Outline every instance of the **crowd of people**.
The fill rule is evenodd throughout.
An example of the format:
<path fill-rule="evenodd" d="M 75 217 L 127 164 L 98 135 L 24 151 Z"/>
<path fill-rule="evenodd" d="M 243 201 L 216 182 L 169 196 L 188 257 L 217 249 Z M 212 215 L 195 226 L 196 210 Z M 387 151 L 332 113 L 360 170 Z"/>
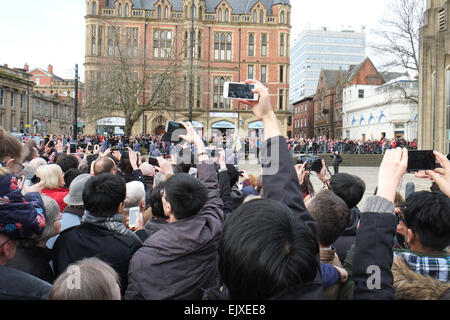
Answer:
<path fill-rule="evenodd" d="M 261 176 L 252 176 L 227 160 L 226 149 L 218 148 L 214 155 L 209 152 L 204 141 L 189 123 L 185 124 L 186 133 L 181 144 L 165 143 L 157 136 L 142 136 L 131 138 L 85 136 L 75 152 L 65 149 L 64 136 L 43 138 L 42 142 L 31 139 L 24 144 L 0 128 L 0 299 L 97 300 L 270 300 L 450 299 L 450 162 L 442 154 L 434 152 L 441 167 L 433 171 L 418 172 L 415 176 L 432 181 L 432 191 L 417 192 L 404 199 L 397 190 L 408 165 L 408 150 L 399 145 L 386 150 L 379 172 L 376 194 L 367 200 L 364 208 L 358 207 L 366 189 L 366 183 L 356 175 L 337 173 L 330 176 L 323 161 L 321 172 L 312 173 L 304 164 L 293 165 L 289 146 L 292 142 L 281 136 L 277 119 L 271 105 L 267 88 L 257 81 L 249 80 L 260 97 L 258 101 L 239 101 L 250 105 L 255 116 L 264 123 L 265 139 L 261 143 Z M 323 182 L 323 190 L 315 190 L 309 179 L 313 173 Z M 143 157 L 141 148 L 148 150 L 151 158 Z M 150 159 L 156 159 L 158 164 L 150 165 Z M 134 220 L 133 213 L 136 207 L 138 211 Z"/>
<path fill-rule="evenodd" d="M 288 139 L 288 145 L 295 153 L 310 154 L 315 154 L 313 155 L 331 153 L 337 151 L 343 154 L 385 154 L 386 150 L 396 149 L 397 147 L 406 148 L 409 150 L 417 150 L 417 140 L 408 141 L 403 138 L 387 139 L 388 138 L 364 140 L 358 139 L 354 140 L 350 139 L 327 139 L 327 137 L 318 137 L 320 138 L 306 139 L 302 138 L 298 139 Z"/>

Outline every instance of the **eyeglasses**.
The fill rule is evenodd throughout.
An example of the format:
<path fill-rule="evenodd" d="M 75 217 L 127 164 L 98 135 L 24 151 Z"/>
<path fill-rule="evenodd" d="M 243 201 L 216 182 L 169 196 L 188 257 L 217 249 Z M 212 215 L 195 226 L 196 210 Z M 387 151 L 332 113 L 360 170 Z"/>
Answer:
<path fill-rule="evenodd" d="M 6 246 L 6 242 L 7 244 L 11 239 L 12 238 L 8 238 L 8 240 L 7 240 L 3 243 L 0 245 L 0 250 L 5 244 Z"/>
<path fill-rule="evenodd" d="M 10 166 L 11 171 L 16 175 L 20 175 L 20 173 L 24 170 L 25 166 L 21 163 L 16 160 L 11 158 L 11 159 L 8 160 L 4 162 L 0 162 L 0 164 L 4 167 L 8 167 L 6 163 L 12 159 L 13 160 L 13 164 L 11 168 Z"/>

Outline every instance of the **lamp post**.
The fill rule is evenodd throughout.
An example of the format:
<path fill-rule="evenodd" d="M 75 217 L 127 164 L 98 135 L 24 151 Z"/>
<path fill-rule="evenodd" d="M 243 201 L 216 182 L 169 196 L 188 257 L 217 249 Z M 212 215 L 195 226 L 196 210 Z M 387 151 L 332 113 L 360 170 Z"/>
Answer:
<path fill-rule="evenodd" d="M 76 64 L 75 67 L 75 88 L 74 107 L 73 134 L 73 140 L 77 140 L 78 128 L 77 112 L 78 106 L 78 64 Z"/>
<path fill-rule="evenodd" d="M 194 38 L 195 34 L 194 27 L 194 21 L 195 9 L 194 2 L 192 2 L 191 9 L 191 32 L 190 53 L 190 76 L 189 97 L 189 122 L 191 122 L 192 124 L 193 118 L 192 112 L 194 100 L 193 97 L 193 66 L 194 44 Z"/>

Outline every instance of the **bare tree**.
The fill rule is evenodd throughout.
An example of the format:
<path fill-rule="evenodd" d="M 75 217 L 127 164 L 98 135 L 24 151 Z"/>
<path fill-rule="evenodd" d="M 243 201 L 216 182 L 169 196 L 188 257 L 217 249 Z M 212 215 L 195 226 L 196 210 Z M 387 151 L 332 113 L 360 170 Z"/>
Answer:
<path fill-rule="evenodd" d="M 106 42 L 107 52 L 100 69 L 93 78 L 86 79 L 86 102 L 85 111 L 88 116 L 93 115 L 97 118 L 101 116 L 122 115 L 125 119 L 125 135 L 130 136 L 134 126 L 142 117 L 144 113 L 149 111 L 172 110 L 174 106 L 184 95 L 181 87 L 184 83 L 183 73 L 185 71 L 180 58 L 182 51 L 178 53 L 175 52 L 176 35 L 167 32 L 159 34 L 159 41 L 155 47 L 156 54 L 160 59 L 152 59 L 150 64 L 143 50 L 138 50 L 137 37 L 134 33 L 133 28 L 127 28 L 125 37 L 121 37 L 119 28 L 112 25 L 108 32 L 113 32 L 113 39 L 110 34 Z"/>
<path fill-rule="evenodd" d="M 370 47 L 383 56 L 385 61 L 380 67 L 382 69 L 396 69 L 411 70 L 418 74 L 419 66 L 419 32 L 424 20 L 425 0 L 394 0 L 388 5 L 385 16 L 379 21 L 380 29 L 373 32 L 377 39 Z"/>

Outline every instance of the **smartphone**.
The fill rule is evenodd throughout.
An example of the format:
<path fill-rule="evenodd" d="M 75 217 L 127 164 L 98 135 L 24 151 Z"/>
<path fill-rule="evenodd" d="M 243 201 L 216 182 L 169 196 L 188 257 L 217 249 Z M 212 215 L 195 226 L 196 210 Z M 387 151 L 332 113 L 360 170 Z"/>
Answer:
<path fill-rule="evenodd" d="M 76 154 L 77 152 L 77 144 L 75 143 L 70 143 L 70 153 L 72 154 Z"/>
<path fill-rule="evenodd" d="M 229 82 L 225 82 L 224 84 L 224 88 L 223 97 L 226 99 L 242 99 L 252 101 L 257 101 L 259 98 L 258 94 L 253 93 L 252 91 L 255 87 L 255 85 L 251 84 L 248 85 L 244 83 Z"/>
<path fill-rule="evenodd" d="M 88 147 L 88 151 L 93 151 L 94 150 L 94 146 L 93 145 L 89 145 Z"/>
<path fill-rule="evenodd" d="M 436 159 L 433 151 L 428 150 L 426 151 L 408 151 L 408 165 L 407 172 L 415 172 L 425 170 L 436 170 Z"/>
<path fill-rule="evenodd" d="M 140 212 L 140 208 L 138 207 L 134 207 L 129 209 L 129 227 L 135 227 L 137 218 L 137 214 Z"/>
<path fill-rule="evenodd" d="M 189 175 L 194 176 L 192 177 L 196 177 L 197 172 L 197 168 L 195 168 L 191 167 L 189 171 Z"/>
<path fill-rule="evenodd" d="M 186 135 L 187 131 L 182 124 L 174 121 L 168 121 L 166 122 L 166 126 L 165 130 L 166 132 L 163 137 L 162 141 L 167 141 L 177 143 L 181 142 L 181 139 L 178 137 L 181 135 Z"/>
<path fill-rule="evenodd" d="M 157 158 L 151 157 L 149 157 L 148 161 L 150 165 L 156 166 L 160 166 L 159 165 Z"/>

